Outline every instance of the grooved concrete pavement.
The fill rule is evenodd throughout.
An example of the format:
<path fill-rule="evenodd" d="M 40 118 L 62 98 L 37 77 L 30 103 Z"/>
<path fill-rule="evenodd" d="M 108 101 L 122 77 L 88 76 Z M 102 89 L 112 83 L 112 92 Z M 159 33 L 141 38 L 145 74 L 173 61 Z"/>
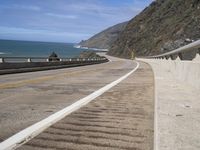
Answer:
<path fill-rule="evenodd" d="M 18 149 L 19 150 L 42 150 L 46 149 L 51 150 L 56 149 L 61 150 L 65 149 L 70 150 L 107 150 L 105 149 L 114 150 L 120 149 L 133 150 L 153 150 L 154 118 L 154 80 L 153 73 L 149 65 L 141 62 L 139 69 L 126 79 L 113 88 L 84 107 L 66 117 L 52 126 L 36 137 Z M 103 77 L 98 80 L 103 81 Z"/>

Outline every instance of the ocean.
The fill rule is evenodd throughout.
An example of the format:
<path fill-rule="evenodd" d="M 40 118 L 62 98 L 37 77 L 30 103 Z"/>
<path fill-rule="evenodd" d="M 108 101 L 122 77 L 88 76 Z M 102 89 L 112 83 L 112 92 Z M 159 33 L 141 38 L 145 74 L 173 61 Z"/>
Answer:
<path fill-rule="evenodd" d="M 48 57 L 53 51 L 61 58 L 69 58 L 76 57 L 85 49 L 75 48 L 74 45 L 76 44 L 70 43 L 62 43 L 46 42 L 24 41 L 6 40 L 0 40 L 0 57 Z"/>

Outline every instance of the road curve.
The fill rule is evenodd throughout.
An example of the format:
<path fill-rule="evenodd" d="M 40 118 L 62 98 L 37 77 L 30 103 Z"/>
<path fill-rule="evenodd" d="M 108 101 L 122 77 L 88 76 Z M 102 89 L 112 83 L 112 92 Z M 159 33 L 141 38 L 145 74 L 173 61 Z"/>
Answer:
<path fill-rule="evenodd" d="M 151 68 L 146 64 L 140 62 L 140 68 L 133 74 L 119 84 L 77 111 L 66 117 L 46 130 L 29 142 L 18 149 L 26 150 L 43 149 L 110 149 L 136 149 L 153 150 L 153 139 L 154 87 L 153 74 Z M 32 123 L 44 118 L 43 111 L 42 109 L 48 108 L 49 104 L 55 108 L 54 111 L 48 111 L 48 115 L 64 107 L 73 103 L 78 99 L 77 94 L 80 98 L 87 95 L 126 74 L 136 66 L 136 65 L 133 61 L 113 58 L 111 57 L 112 62 L 105 64 L 69 69 L 64 69 L 56 71 L 42 72 L 38 73 L 34 78 L 29 78 L 25 75 L 26 79 L 18 80 L 12 77 L 12 81 L 3 82 L 1 86 L 4 92 L 9 92 L 6 90 L 22 90 L 34 85 L 39 87 L 45 85 L 62 84 L 62 87 L 69 86 L 75 86 L 75 91 L 69 94 L 69 89 L 64 89 L 64 94 L 59 97 L 60 94 L 55 93 L 57 88 L 50 89 L 58 98 L 54 97 L 46 100 L 45 95 L 51 93 L 47 91 L 42 91 L 43 99 L 37 99 L 37 95 L 42 94 L 38 90 L 30 100 L 22 100 L 26 103 L 27 107 L 37 103 L 35 109 L 37 109 L 39 115 L 27 123 L 28 122 L 18 119 L 18 121 L 25 127 Z M 1 103 L 10 102 L 6 99 L 2 99 Z M 41 108 L 38 106 L 41 102 L 42 101 L 44 106 Z M 33 117 L 27 113 L 24 117 Z M 22 105 L 17 100 L 16 105 Z M 6 119 L 13 121 L 9 117 Z M 76 99 L 72 97 L 76 95 Z M 65 98 L 62 102 L 61 98 Z M 33 102 L 36 98 L 37 102 Z M 68 73 L 72 75 L 67 76 Z M 25 95 L 29 93 L 22 93 Z M 5 78 L 9 79 L 7 76 Z M 15 111 L 20 111 L 16 109 Z"/>
<path fill-rule="evenodd" d="M 154 116 L 153 118 L 154 110 L 154 84 L 152 70 L 147 64 L 141 63 L 140 68 L 136 72 L 113 88 L 84 107 L 66 117 L 52 126 L 36 137 L 21 147 L 17 150 L 42 150 L 46 149 L 50 150 L 55 149 L 62 150 L 60 149 L 85 150 L 119 150 L 123 149 L 128 150 L 153 150 L 153 136 Z"/>

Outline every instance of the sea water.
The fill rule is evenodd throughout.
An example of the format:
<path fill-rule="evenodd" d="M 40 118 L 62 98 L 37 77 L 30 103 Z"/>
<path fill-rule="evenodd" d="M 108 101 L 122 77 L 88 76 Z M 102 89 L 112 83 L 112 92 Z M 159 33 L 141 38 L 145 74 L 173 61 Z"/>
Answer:
<path fill-rule="evenodd" d="M 76 48 L 73 46 L 76 44 L 70 43 L 60 43 L 46 42 L 24 41 L 6 40 L 0 40 L 0 57 L 48 57 L 53 51 L 61 58 L 68 58 L 77 57 L 83 50 L 84 49 Z"/>

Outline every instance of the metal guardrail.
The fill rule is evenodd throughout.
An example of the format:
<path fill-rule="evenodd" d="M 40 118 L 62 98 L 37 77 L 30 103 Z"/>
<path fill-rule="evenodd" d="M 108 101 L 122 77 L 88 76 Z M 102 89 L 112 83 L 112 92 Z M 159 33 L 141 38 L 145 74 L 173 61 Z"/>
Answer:
<path fill-rule="evenodd" d="M 90 61 L 98 61 L 104 60 L 108 59 L 104 57 L 96 58 L 86 58 L 88 59 L 80 58 L 60 58 L 56 61 L 50 61 L 49 58 L 45 57 L 0 57 L 0 63 L 11 62 L 15 63 L 18 62 L 62 62 L 66 61 L 69 62 L 73 61 L 78 62 L 83 61 L 81 62 Z"/>
<path fill-rule="evenodd" d="M 197 51 L 194 53 L 199 53 L 200 55 L 200 40 L 198 40 L 194 42 L 184 46 L 172 51 L 164 53 L 164 54 L 157 55 L 151 56 L 146 57 L 149 58 L 170 58 L 168 57 L 174 58 L 175 55 L 177 57 L 178 55 L 180 59 L 183 60 L 183 53 L 195 50 Z"/>

